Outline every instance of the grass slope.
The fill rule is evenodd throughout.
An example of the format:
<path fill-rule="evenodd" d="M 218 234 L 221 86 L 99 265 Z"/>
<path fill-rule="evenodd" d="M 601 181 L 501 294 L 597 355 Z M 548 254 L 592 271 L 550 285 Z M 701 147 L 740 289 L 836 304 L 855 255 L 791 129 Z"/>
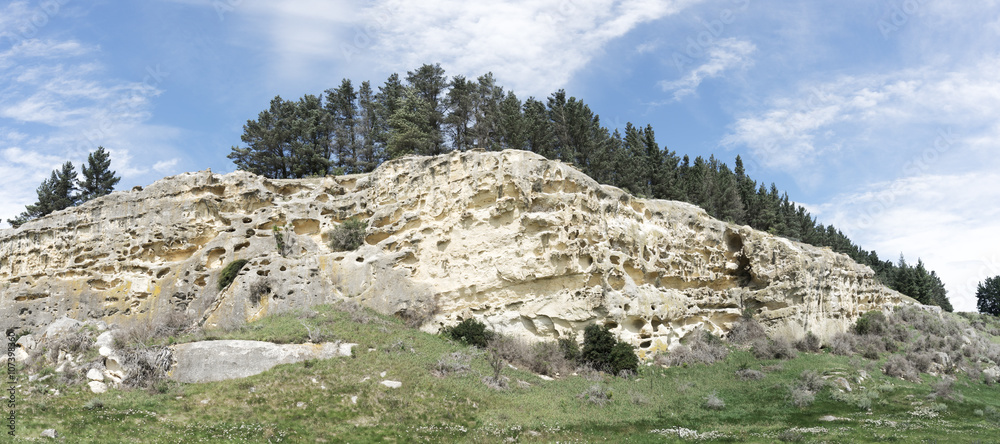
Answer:
<path fill-rule="evenodd" d="M 352 357 L 285 365 L 246 379 L 200 384 L 159 383 L 151 390 L 113 390 L 101 395 L 91 394 L 85 385 L 60 385 L 55 378 L 29 383 L 22 371 L 18 399 L 18 442 L 37 439 L 43 429 L 55 428 L 66 442 L 95 443 L 132 442 L 171 443 L 224 442 L 758 442 L 995 442 L 1000 433 L 1000 388 L 957 375 L 952 400 L 927 398 L 941 379 L 924 374 L 918 383 L 884 376 L 880 370 L 883 361 L 821 353 L 803 353 L 788 361 L 759 361 L 747 350 L 734 350 L 723 362 L 666 368 L 643 365 L 635 378 L 614 378 L 590 372 L 548 381 L 528 372 L 509 368 L 504 371 L 512 387 L 501 392 L 487 387 L 481 379 L 492 373 L 480 351 L 406 327 L 400 320 L 357 309 L 345 310 L 323 305 L 310 312 L 272 316 L 230 332 L 209 332 L 194 339 L 244 339 L 298 342 L 308 340 L 340 340 L 359 344 Z M 798 384 L 803 370 L 851 380 L 852 394 L 842 394 L 829 387 L 819 390 L 812 405 L 800 408 L 792 405 L 789 388 Z M 440 377 L 432 372 L 440 360 L 455 352 L 472 357 L 469 371 Z M 764 379 L 743 381 L 735 376 L 738 369 L 761 369 Z M 722 409 L 706 408 L 706 400 L 713 396 L 725 403 Z M 403 382 L 402 388 L 392 389 L 379 384 L 384 378 Z M 607 395 L 604 406 L 584 393 Z M 863 370 L 870 378 L 857 384 L 856 380 Z M 819 418 L 829 415 L 839 419 L 823 422 Z"/>

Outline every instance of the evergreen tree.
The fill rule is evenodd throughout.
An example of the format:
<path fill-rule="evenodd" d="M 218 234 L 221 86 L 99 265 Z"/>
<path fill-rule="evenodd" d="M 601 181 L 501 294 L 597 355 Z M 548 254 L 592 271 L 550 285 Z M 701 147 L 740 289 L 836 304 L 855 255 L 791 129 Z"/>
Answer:
<path fill-rule="evenodd" d="M 358 172 L 369 172 L 375 169 L 383 159 L 382 148 L 384 138 L 381 133 L 383 127 L 379 124 L 378 103 L 369 82 L 364 81 L 358 91 L 358 104 L 359 112 L 357 130 L 360 142 L 357 163 Z"/>
<path fill-rule="evenodd" d="M 429 148 L 419 154 L 434 155 L 445 152 L 443 134 L 443 125 L 445 113 L 445 106 L 441 99 L 447 84 L 443 68 L 438 64 L 433 65 L 425 64 L 416 70 L 408 72 L 407 81 L 416 98 L 423 101 L 423 104 L 410 103 L 410 111 L 419 108 L 422 114 L 409 116 L 411 123 L 418 125 L 417 130 L 428 138 Z"/>
<path fill-rule="evenodd" d="M 451 88 L 447 94 L 447 105 L 449 112 L 445 120 L 448 125 L 453 148 L 461 152 L 473 146 L 473 136 L 471 132 L 472 126 L 475 121 L 476 89 L 476 83 L 466 80 L 464 76 L 455 76 L 450 84 Z"/>
<path fill-rule="evenodd" d="M 89 153 L 86 165 L 82 165 L 83 180 L 79 181 L 77 185 L 80 191 L 78 198 L 79 202 L 85 202 L 92 199 L 109 194 L 113 191 L 115 185 L 120 181 L 120 177 L 116 176 L 116 172 L 109 169 L 111 163 L 109 154 L 103 146 L 99 146 L 96 151 Z"/>
<path fill-rule="evenodd" d="M 66 162 L 60 169 L 52 171 L 50 178 L 44 181 L 36 190 L 38 200 L 35 204 L 26 206 L 26 210 L 13 219 L 7 220 L 15 229 L 24 223 L 77 204 L 78 200 L 74 193 L 77 180 L 77 174 L 71 162 Z"/>
<path fill-rule="evenodd" d="M 408 154 L 429 155 L 436 154 L 438 148 L 437 139 L 432 129 L 426 125 L 426 115 L 431 112 L 431 104 L 418 95 L 417 90 L 408 87 L 405 92 L 404 98 L 399 107 L 390 119 L 391 132 L 387 149 L 390 158 L 397 158 Z"/>
<path fill-rule="evenodd" d="M 1000 316 L 1000 276 L 988 278 L 978 284 L 976 293 L 977 301 L 977 308 L 980 313 L 989 314 L 996 316 Z"/>
<path fill-rule="evenodd" d="M 525 149 L 527 142 L 527 135 L 526 120 L 522 114 L 521 110 L 522 106 L 521 102 L 513 92 L 508 92 L 500 105 L 499 126 L 501 146 L 512 149 Z"/>

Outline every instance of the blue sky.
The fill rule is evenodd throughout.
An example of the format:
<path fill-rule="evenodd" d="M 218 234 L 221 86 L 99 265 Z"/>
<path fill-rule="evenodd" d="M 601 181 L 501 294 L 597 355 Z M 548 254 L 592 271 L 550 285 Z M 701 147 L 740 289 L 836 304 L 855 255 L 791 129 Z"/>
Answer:
<path fill-rule="evenodd" d="M 158 0 L 142 1 L 17 0 L 0 3 L 0 218 L 13 217 L 35 200 L 35 187 L 66 159 L 79 166 L 98 144 L 109 149 L 123 189 L 189 170 L 233 171 L 228 149 L 239 142 L 243 124 L 264 108 L 275 94 L 291 99 L 337 86 L 343 77 L 381 84 L 391 72 L 404 73 L 424 63 L 441 63 L 448 75 L 476 76 L 489 72 L 521 98 L 543 97 L 560 88 L 588 103 L 608 127 L 652 124 L 660 143 L 680 153 L 731 160 L 741 154 L 753 178 L 776 184 L 823 222 L 835 224 L 861 245 L 887 258 L 921 258 L 942 276 L 957 310 L 975 310 L 975 283 L 1000 273 L 1000 98 L 1000 1 L 891 0 L 816 2 L 749 0 L 562 0 L 477 2 L 374 0 L 368 1 Z"/>

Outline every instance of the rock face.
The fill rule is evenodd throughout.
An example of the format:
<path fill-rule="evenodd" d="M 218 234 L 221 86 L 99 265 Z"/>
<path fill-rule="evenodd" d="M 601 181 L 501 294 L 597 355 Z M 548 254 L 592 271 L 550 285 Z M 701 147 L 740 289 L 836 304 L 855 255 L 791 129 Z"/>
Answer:
<path fill-rule="evenodd" d="M 351 298 L 386 313 L 401 313 L 431 331 L 474 315 L 500 331 L 535 338 L 579 337 L 587 324 L 602 323 L 645 353 L 664 350 L 697 328 L 724 334 L 745 310 L 753 312 L 767 328 L 795 336 L 811 331 L 823 338 L 843 329 L 863 312 L 909 302 L 905 297 L 880 285 L 869 268 L 856 264 L 846 256 L 713 219 L 699 208 L 680 202 L 637 199 L 619 189 L 601 185 L 570 166 L 528 152 L 509 150 L 501 152 L 464 152 L 431 157 L 409 157 L 387 162 L 370 174 L 297 180 L 271 180 L 241 171 L 221 176 L 207 171 L 168 177 L 142 189 L 116 193 L 0 233 L 0 326 L 41 327 L 62 316 L 120 322 L 142 317 L 186 316 L 190 321 L 218 327 L 249 321 L 268 314 Z M 369 221 L 364 244 L 355 251 L 334 252 L 328 244 L 331 232 L 352 216 Z M 230 286 L 220 291 L 217 285 L 222 268 L 238 258 L 248 261 Z M 278 252 L 278 233 L 285 248 Z"/>

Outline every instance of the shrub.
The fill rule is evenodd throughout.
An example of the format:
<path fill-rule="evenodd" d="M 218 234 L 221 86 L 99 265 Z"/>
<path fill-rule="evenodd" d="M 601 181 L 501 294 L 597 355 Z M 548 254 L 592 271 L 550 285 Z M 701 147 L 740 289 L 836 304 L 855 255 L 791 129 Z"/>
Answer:
<path fill-rule="evenodd" d="M 333 230 L 330 235 L 330 246 L 333 251 L 351 251 L 355 250 L 363 244 L 367 228 L 367 222 L 353 217 L 344 221 Z"/>
<path fill-rule="evenodd" d="M 635 374 L 638 369 L 638 358 L 635 353 L 633 345 L 623 342 L 617 342 L 612 348 L 609 357 L 609 363 L 613 375 L 621 375 L 625 373 Z"/>
<path fill-rule="evenodd" d="M 868 311 L 858 318 L 853 328 L 856 334 L 861 335 L 866 335 L 870 334 L 875 335 L 880 335 L 885 333 L 888 329 L 886 318 L 884 314 L 880 311 Z"/>
<path fill-rule="evenodd" d="M 676 348 L 668 353 L 657 358 L 657 363 L 661 365 L 678 366 L 686 364 L 691 364 L 700 363 L 711 364 L 717 361 L 725 360 L 729 353 L 729 348 L 717 337 L 708 332 L 701 334 L 690 334 L 687 343 Z"/>
<path fill-rule="evenodd" d="M 432 368 L 432 374 L 439 377 L 444 377 L 453 374 L 463 374 L 471 370 L 471 363 L 472 355 L 463 351 L 458 351 L 442 356 Z"/>
<path fill-rule="evenodd" d="M 581 352 L 578 344 L 575 340 L 568 338 L 562 338 L 558 340 L 558 345 L 564 356 L 567 360 L 575 363 L 581 361 Z"/>
<path fill-rule="evenodd" d="M 930 370 L 933 360 L 933 355 L 930 353 L 907 353 L 906 358 L 918 372 L 924 373 Z"/>
<path fill-rule="evenodd" d="M 797 407 L 802 408 L 812 405 L 815 401 L 815 393 L 802 387 L 793 387 L 790 391 L 789 397 L 792 404 Z"/>
<path fill-rule="evenodd" d="M 800 379 L 799 388 L 813 392 L 818 392 L 827 386 L 827 382 L 818 373 L 812 370 L 804 370 L 800 375 Z"/>
<path fill-rule="evenodd" d="M 960 401 L 962 397 L 961 394 L 954 391 L 954 379 L 945 379 L 931 386 L 933 390 L 929 397 L 934 398 L 940 398 L 952 401 Z"/>
<path fill-rule="evenodd" d="M 618 342 L 607 327 L 601 327 L 593 323 L 584 330 L 584 345 L 582 353 L 582 358 L 584 362 L 599 370 L 610 372 L 616 376 L 624 371 L 635 372 L 638 367 L 638 359 L 632 346 L 626 343 Z"/>
<path fill-rule="evenodd" d="M 453 327 L 447 328 L 444 331 L 445 335 L 454 340 L 481 348 L 486 348 L 487 344 L 497 335 L 493 331 L 488 329 L 483 323 L 473 318 L 468 318 Z"/>
<path fill-rule="evenodd" d="M 594 384 L 578 396 L 578 398 L 599 406 L 603 406 L 610 402 L 612 398 L 612 392 L 610 388 L 599 384 Z"/>
<path fill-rule="evenodd" d="M 270 285 L 266 279 L 259 279 L 250 286 L 249 299 L 252 305 L 259 305 L 263 297 L 271 292 Z"/>
<path fill-rule="evenodd" d="M 800 340 L 796 341 L 795 346 L 796 349 L 803 352 L 809 352 L 816 353 L 820 351 L 820 341 L 819 337 L 814 334 L 810 331 Z"/>
<path fill-rule="evenodd" d="M 766 339 L 758 339 L 753 342 L 752 346 L 752 350 L 756 358 L 762 360 L 775 359 L 794 359 L 797 355 L 796 351 L 786 339 L 780 338 L 770 341 Z"/>
<path fill-rule="evenodd" d="M 239 259 L 228 264 L 222 271 L 219 279 L 218 286 L 219 290 L 222 290 L 229 286 L 235 279 L 241 269 L 248 261 L 244 259 Z"/>
<path fill-rule="evenodd" d="M 575 365 L 575 361 L 566 358 L 560 345 L 555 342 L 542 342 L 530 346 L 524 345 L 521 348 L 525 349 L 528 353 L 526 358 L 516 361 L 527 367 L 532 371 L 536 373 L 551 376 L 569 373 Z"/>
<path fill-rule="evenodd" d="M 827 346 L 831 353 L 843 356 L 851 356 L 854 354 L 855 338 L 853 335 L 846 333 L 839 333 L 832 338 L 832 339 L 827 345 Z"/>
<path fill-rule="evenodd" d="M 744 318 L 731 330 L 727 336 L 727 339 L 731 342 L 738 344 L 747 344 L 760 339 L 766 339 L 767 335 L 763 328 L 756 320 Z"/>
<path fill-rule="evenodd" d="M 735 372 L 736 377 L 742 381 L 746 381 L 759 380 L 764 378 L 764 374 L 760 371 L 751 369 L 740 369 Z"/>
<path fill-rule="evenodd" d="M 596 369 L 606 371 L 609 367 L 609 359 L 612 349 L 617 341 L 608 328 L 592 324 L 585 328 L 584 335 L 584 346 L 582 352 L 582 360 Z"/>
<path fill-rule="evenodd" d="M 910 362 L 904 357 L 900 355 L 891 355 L 883 368 L 883 373 L 889 376 L 901 378 L 906 380 L 915 381 L 919 381 L 919 376 L 916 370 Z"/>
<path fill-rule="evenodd" d="M 416 300 L 415 303 L 410 305 L 396 313 L 405 323 L 408 328 L 418 328 L 431 320 L 438 311 L 437 300 L 433 295 L 424 300 Z"/>

